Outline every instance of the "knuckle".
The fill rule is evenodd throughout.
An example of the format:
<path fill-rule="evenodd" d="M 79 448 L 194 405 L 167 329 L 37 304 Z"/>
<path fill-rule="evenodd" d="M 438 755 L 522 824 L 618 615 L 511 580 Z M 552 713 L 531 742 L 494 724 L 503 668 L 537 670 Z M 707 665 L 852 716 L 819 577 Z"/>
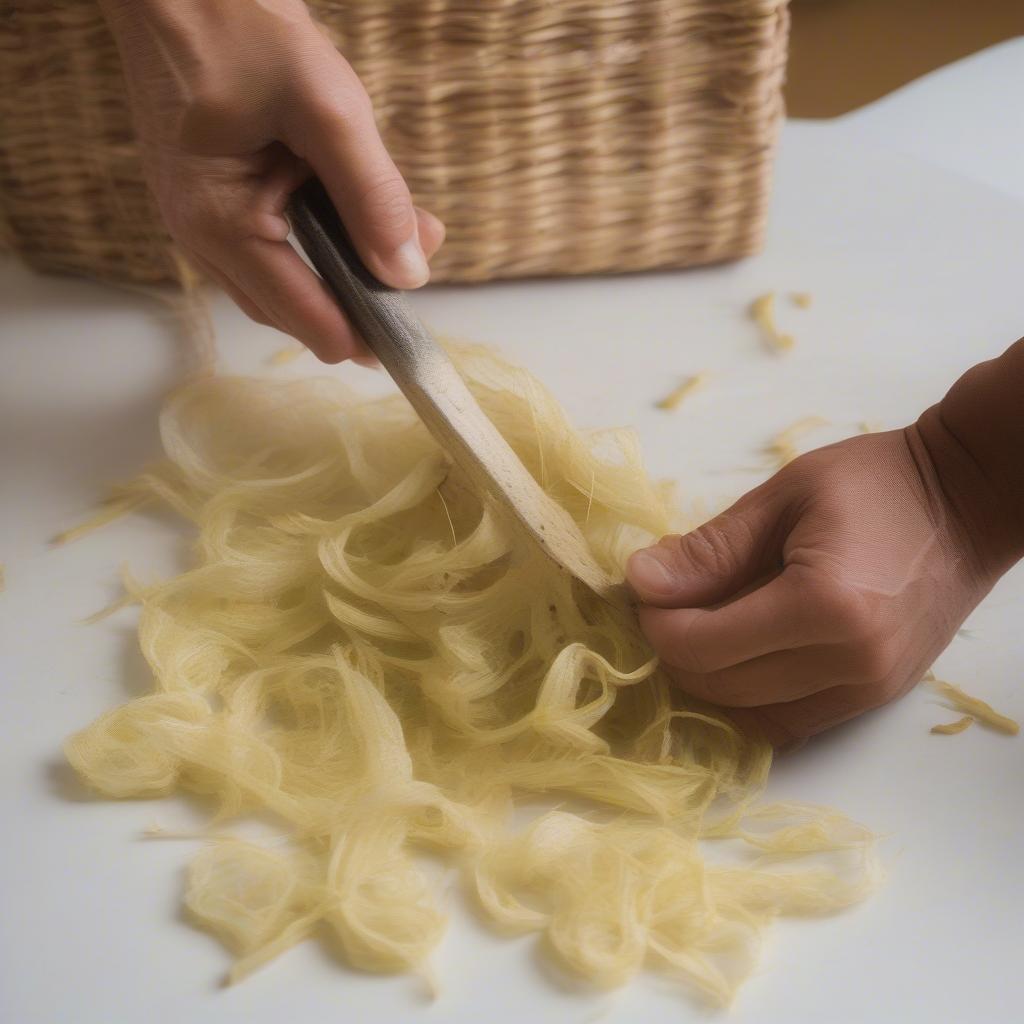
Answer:
<path fill-rule="evenodd" d="M 715 577 L 730 574 L 734 569 L 737 562 L 738 539 L 736 535 L 737 529 L 746 530 L 740 521 L 731 522 L 728 526 L 722 523 L 713 521 L 704 525 L 680 540 L 679 552 L 686 563 L 685 569 L 707 576 Z"/>
<path fill-rule="evenodd" d="M 293 63 L 294 73 L 281 85 L 276 124 L 282 140 L 299 155 L 308 158 L 329 143 L 349 142 L 356 147 L 369 126 L 374 125 L 372 104 L 365 90 L 349 66 L 343 60 L 340 67 L 334 65 L 325 73 L 322 62 L 314 55 L 302 55 Z"/>
<path fill-rule="evenodd" d="M 864 644 L 869 643 L 876 631 L 876 615 L 868 599 L 856 590 L 848 586 L 836 585 L 823 590 L 816 596 L 819 603 L 819 612 L 823 618 L 829 621 L 843 639 L 854 644 Z"/>
<path fill-rule="evenodd" d="M 320 151 L 325 151 L 333 155 L 338 149 L 349 146 L 349 139 L 354 146 L 359 137 L 359 125 L 361 114 L 357 100 L 346 101 L 324 98 L 304 99 L 304 109 L 300 108 L 287 127 L 287 143 L 301 156 L 311 160 Z"/>
<path fill-rule="evenodd" d="M 896 653 L 889 642 L 876 638 L 872 638 L 860 643 L 854 651 L 853 665 L 859 683 L 874 687 L 883 686 L 889 680 L 896 662 Z"/>
<path fill-rule="evenodd" d="M 903 685 L 903 680 L 891 674 L 876 681 L 848 688 L 856 692 L 856 699 L 855 710 L 850 713 L 850 717 L 880 708 L 892 702 L 902 696 L 906 691 L 907 687 Z"/>
<path fill-rule="evenodd" d="M 315 47 L 296 63 L 300 70 L 292 86 L 295 96 L 309 112 L 323 120 L 334 121 L 336 126 L 347 127 L 363 123 L 373 115 L 372 100 L 352 66 L 329 44 L 324 52 Z M 324 61 L 325 56 L 330 65 L 329 71 L 325 72 Z"/>

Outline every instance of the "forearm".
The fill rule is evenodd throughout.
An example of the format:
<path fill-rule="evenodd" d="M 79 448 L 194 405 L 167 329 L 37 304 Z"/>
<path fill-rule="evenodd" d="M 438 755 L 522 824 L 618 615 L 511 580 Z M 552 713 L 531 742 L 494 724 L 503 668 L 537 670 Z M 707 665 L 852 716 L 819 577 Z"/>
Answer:
<path fill-rule="evenodd" d="M 120 51 L 142 166 L 168 232 L 187 257 L 223 288 L 251 318 L 298 338 L 327 362 L 367 354 L 334 299 L 289 243 L 286 207 L 290 193 L 312 172 L 324 182 L 364 261 L 378 278 L 396 288 L 418 288 L 430 277 L 427 261 L 443 241 L 444 228 L 436 218 L 415 208 L 408 188 L 379 135 L 370 99 L 351 67 L 313 19 L 303 0 L 99 0 Z"/>
<path fill-rule="evenodd" d="M 939 403 L 925 411 L 916 424 L 951 504 L 958 510 L 989 569 L 1000 574 L 1024 556 L 1024 338 L 998 358 L 978 364 L 962 376 Z"/>
<path fill-rule="evenodd" d="M 201 13 L 196 4 L 187 0 L 177 3 L 172 0 L 98 0 L 98 5 L 115 36 L 119 37 L 125 33 L 132 34 L 138 31 L 140 26 L 147 25 L 154 27 L 172 26 L 177 22 L 187 24 L 190 19 Z"/>
<path fill-rule="evenodd" d="M 196 86 L 191 80 L 202 63 L 201 56 L 204 50 L 215 49 L 213 35 L 204 23 L 205 17 L 201 6 L 186 0 L 99 0 L 99 5 L 117 44 L 132 106 L 136 114 L 136 129 L 143 135 L 166 130 L 165 117 L 176 121 L 180 113 L 171 107 L 188 101 Z"/>
<path fill-rule="evenodd" d="M 214 22 L 233 12 L 243 13 L 246 6 L 253 7 L 253 0 L 98 0 L 98 5 L 108 21 L 115 24 L 127 23 L 142 17 L 154 17 L 171 23 Z M 282 0 L 278 4 L 271 0 L 263 6 L 278 7 L 299 7 L 295 0 Z"/>

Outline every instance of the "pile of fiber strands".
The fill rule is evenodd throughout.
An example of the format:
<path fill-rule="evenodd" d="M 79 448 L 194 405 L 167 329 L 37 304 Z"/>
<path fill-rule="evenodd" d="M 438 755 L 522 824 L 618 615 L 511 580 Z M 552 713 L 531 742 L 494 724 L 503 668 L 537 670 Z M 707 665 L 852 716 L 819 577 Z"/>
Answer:
<path fill-rule="evenodd" d="M 762 931 L 776 916 L 826 913 L 864 898 L 875 878 L 868 831 L 824 807 L 757 804 L 772 759 L 769 748 L 740 734 L 725 715 L 675 692 L 630 618 L 580 592 L 472 491 L 400 396 L 367 401 L 334 379 L 282 382 L 210 377 L 184 387 L 169 400 L 160 422 L 167 459 L 115 492 L 103 517 L 155 500 L 168 505 L 198 528 L 191 569 L 155 586 L 126 581 L 140 608 L 139 641 L 153 673 L 154 690 L 105 715 L 67 742 L 67 757 L 90 785 L 111 798 L 191 792 L 215 801 L 217 829 L 191 864 L 185 900 L 190 913 L 236 951 L 233 981 L 309 935 L 331 929 L 353 965 L 378 971 L 426 970 L 446 927 L 443 881 L 431 867 L 438 857 L 451 864 L 487 919 L 512 932 L 537 932 L 564 966 L 604 987 L 621 984 L 646 965 L 669 971 L 711 1000 L 726 1002 L 755 961 Z M 632 549 L 675 526 L 669 489 L 650 481 L 629 432 L 578 433 L 539 383 L 479 348 L 454 353 L 480 404 L 541 484 L 576 520 L 602 566 L 617 575 Z M 224 837 L 225 821 L 254 815 L 276 821 L 281 837 L 260 842 Z"/>

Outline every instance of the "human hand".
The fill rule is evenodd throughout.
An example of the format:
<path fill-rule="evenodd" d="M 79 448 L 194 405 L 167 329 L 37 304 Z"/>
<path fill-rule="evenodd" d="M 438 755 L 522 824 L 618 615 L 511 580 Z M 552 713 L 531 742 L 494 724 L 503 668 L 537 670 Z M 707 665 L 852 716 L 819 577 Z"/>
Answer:
<path fill-rule="evenodd" d="M 1005 558 L 981 544 L 984 535 L 963 502 L 949 497 L 968 493 L 939 477 L 918 425 L 903 430 L 855 437 L 801 456 L 713 520 L 684 537 L 668 537 L 631 557 L 626 576 L 643 603 L 639 613 L 642 629 L 680 687 L 695 697 L 727 707 L 741 726 L 757 729 L 777 746 L 788 746 L 901 696 L 919 680 L 1008 564 Z"/>
<path fill-rule="evenodd" d="M 327 363 L 368 353 L 323 284 L 287 241 L 289 229 L 284 210 L 290 194 L 312 171 L 323 180 L 364 262 L 384 283 L 403 288 L 417 288 L 429 278 L 427 262 L 443 241 L 444 228 L 434 216 L 413 206 L 408 188 L 379 138 L 368 96 L 353 71 L 314 22 L 302 0 L 100 0 L 119 46 L 147 180 L 169 231 L 190 259 L 225 289 L 249 317 L 298 338 Z"/>

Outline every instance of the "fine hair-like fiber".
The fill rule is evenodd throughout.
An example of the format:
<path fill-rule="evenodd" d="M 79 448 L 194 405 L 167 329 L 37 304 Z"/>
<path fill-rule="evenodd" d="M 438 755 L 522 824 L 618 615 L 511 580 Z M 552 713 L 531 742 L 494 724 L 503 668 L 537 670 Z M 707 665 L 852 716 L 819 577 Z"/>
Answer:
<path fill-rule="evenodd" d="M 424 850 L 451 864 L 487 919 L 509 931 L 541 933 L 562 965 L 602 986 L 622 984 L 646 964 L 667 970 L 710 1000 L 726 1002 L 752 967 L 763 928 L 778 915 L 826 913 L 864 898 L 876 880 L 871 834 L 825 807 L 757 804 L 771 761 L 770 748 L 741 734 L 724 714 L 675 691 L 629 616 L 580 590 L 473 493 L 400 395 L 365 402 L 335 379 L 282 382 L 209 377 L 187 384 L 169 400 L 160 422 L 166 459 L 115 492 L 101 520 L 153 500 L 165 503 L 198 527 L 191 568 L 164 583 L 125 582 L 141 609 L 139 636 L 155 689 L 106 714 L 67 742 L 67 757 L 90 785 L 112 798 L 192 792 L 214 802 L 219 833 L 227 820 L 257 813 L 278 823 L 279 839 L 261 842 L 211 835 L 191 865 L 185 900 L 191 914 L 236 950 L 234 980 L 315 932 L 331 931 L 352 963 L 373 970 L 425 970 L 445 928 L 444 884 L 421 863 Z M 477 347 L 453 351 L 479 403 L 544 488 L 574 516 L 601 565 L 618 576 L 630 550 L 674 526 L 669 489 L 649 480 L 630 432 L 578 433 L 542 385 Z"/>

